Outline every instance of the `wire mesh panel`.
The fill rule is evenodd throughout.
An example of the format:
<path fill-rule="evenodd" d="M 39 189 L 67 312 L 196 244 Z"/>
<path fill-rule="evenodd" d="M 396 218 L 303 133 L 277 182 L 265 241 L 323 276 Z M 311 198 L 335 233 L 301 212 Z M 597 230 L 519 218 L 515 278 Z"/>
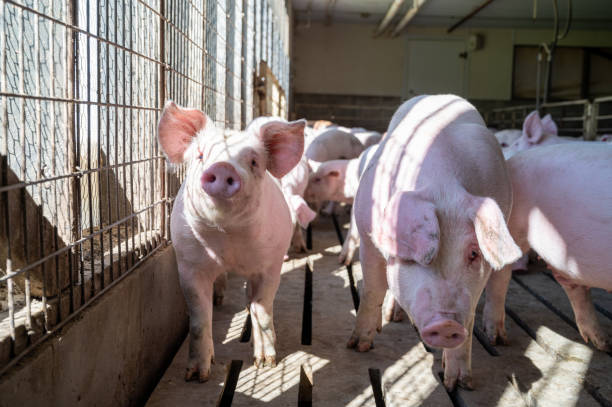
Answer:
<path fill-rule="evenodd" d="M 43 340 L 169 241 L 169 217 L 173 200 L 185 175 L 181 165 L 167 172 L 165 160 L 156 140 L 156 125 L 165 100 L 172 99 L 179 104 L 204 110 L 219 127 L 240 129 L 254 117 L 253 78 L 261 58 L 279 58 L 274 73 L 288 90 L 288 69 L 288 39 L 273 31 L 290 24 L 283 1 L 255 0 L 0 0 L 0 346 L 0 375 L 37 343 Z M 273 42 L 283 43 L 272 51 Z"/>

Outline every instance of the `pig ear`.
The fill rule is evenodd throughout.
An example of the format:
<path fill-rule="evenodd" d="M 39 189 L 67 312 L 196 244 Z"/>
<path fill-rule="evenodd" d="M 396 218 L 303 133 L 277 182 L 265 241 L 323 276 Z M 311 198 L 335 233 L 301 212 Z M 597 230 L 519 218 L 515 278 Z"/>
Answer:
<path fill-rule="evenodd" d="M 385 209 L 382 221 L 374 224 L 374 240 L 382 251 L 392 256 L 405 260 L 411 260 L 423 265 L 427 265 L 431 263 L 437 254 L 439 246 L 439 226 L 434 204 L 420 196 L 415 192 L 404 192 L 398 191 L 393 196 Z"/>
<path fill-rule="evenodd" d="M 340 173 L 339 171 L 334 169 L 330 169 L 324 174 L 325 176 L 336 177 L 340 177 Z"/>
<path fill-rule="evenodd" d="M 321 164 L 321 162 L 316 161 L 309 159 L 307 160 L 310 169 L 312 173 L 316 172 Z"/>
<path fill-rule="evenodd" d="M 542 136 L 544 128 L 541 120 L 539 115 L 537 111 L 532 111 L 526 118 L 523 124 L 523 134 L 527 140 L 531 144 L 537 144 L 540 140 Z"/>
<path fill-rule="evenodd" d="M 180 163 L 186 160 L 185 153 L 199 131 L 205 127 L 209 120 L 207 116 L 201 111 L 197 109 L 188 109 L 178 106 L 174 102 L 169 100 L 165 105 L 158 124 L 158 140 L 161 147 L 171 163 Z"/>
<path fill-rule="evenodd" d="M 295 209 L 297 220 L 302 228 L 307 228 L 310 222 L 312 222 L 316 216 L 316 212 L 313 211 L 307 204 L 302 197 L 298 196 L 294 196 L 293 203 Z"/>
<path fill-rule="evenodd" d="M 270 173 L 277 178 L 281 178 L 297 165 L 302 156 L 304 148 L 304 128 L 306 124 L 306 120 L 302 119 L 292 122 L 272 121 L 265 124 L 260 128 L 259 138 L 263 142 L 268 154 L 267 168 Z"/>
<path fill-rule="evenodd" d="M 485 259 L 495 270 L 499 270 L 507 264 L 511 264 L 521 257 L 521 251 L 514 241 L 509 232 L 502 211 L 493 199 L 487 197 L 485 198 L 475 197 L 472 202 L 471 217 L 480 249 Z"/>
<path fill-rule="evenodd" d="M 547 134 L 554 135 L 558 135 L 558 129 L 556 124 L 553 120 L 550 114 L 548 114 L 542 118 L 543 132 Z"/>

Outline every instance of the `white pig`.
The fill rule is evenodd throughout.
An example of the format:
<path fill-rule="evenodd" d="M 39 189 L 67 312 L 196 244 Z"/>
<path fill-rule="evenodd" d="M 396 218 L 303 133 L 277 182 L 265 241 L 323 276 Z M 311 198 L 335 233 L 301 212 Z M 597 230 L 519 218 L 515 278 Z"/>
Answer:
<path fill-rule="evenodd" d="M 316 213 L 309 207 L 303 197 L 307 186 L 309 177 L 311 170 L 309 163 L 306 157 L 303 155 L 298 163 L 291 171 L 281 178 L 281 188 L 289 206 L 294 224 L 294 228 L 291 246 L 295 250 L 301 252 L 306 252 L 306 247 L 301 228 L 307 228 L 310 222 L 316 217 Z M 247 127 L 247 131 L 258 131 L 264 125 L 272 121 L 283 122 L 287 122 L 279 117 L 259 117 L 251 122 Z M 306 137 L 306 127 L 304 132 Z"/>
<path fill-rule="evenodd" d="M 186 176 L 175 200 L 171 218 L 172 239 L 176 255 L 180 282 L 188 308 L 190 332 L 189 354 L 185 379 L 197 378 L 201 381 L 208 380 L 214 353 L 212 337 L 212 300 L 215 280 L 224 278 L 225 272 L 232 271 L 245 276 L 248 282 L 247 293 L 251 317 L 255 366 L 274 366 L 276 362 L 275 337 L 273 322 L 273 300 L 279 284 L 283 258 L 289 246 L 292 229 L 291 215 L 277 179 L 288 173 L 299 161 L 303 151 L 304 120 L 289 123 L 274 121 L 265 124 L 256 131 L 234 132 L 226 133 L 215 129 L 211 120 L 200 110 L 183 108 L 168 100 L 161 115 L 158 126 L 158 140 L 163 151 L 171 163 L 187 163 Z"/>
<path fill-rule="evenodd" d="M 508 147 L 514 143 L 522 134 L 522 130 L 514 129 L 505 129 L 507 130 L 494 131 L 494 135 L 498 141 L 501 147 L 504 148 Z"/>
<path fill-rule="evenodd" d="M 352 128 L 351 133 L 357 137 L 365 148 L 367 148 L 371 146 L 379 143 L 382 138 L 382 136 L 379 132 L 366 130 L 362 128 Z"/>
<path fill-rule="evenodd" d="M 601 331 L 590 299 L 589 288 L 594 286 L 612 291 L 612 252 L 609 247 L 612 237 L 612 145 L 588 142 L 576 142 L 541 147 L 515 155 L 508 162 L 514 196 L 513 208 L 508 224 L 511 235 L 523 251 L 533 249 L 549 266 L 569 297 L 580 333 L 586 342 L 591 341 L 599 350 L 612 351 L 612 340 Z M 508 343 L 504 325 L 504 304 L 511 271 L 506 268 L 492 276 L 487 286 L 485 306 L 483 314 L 485 330 L 490 341 Z"/>
<path fill-rule="evenodd" d="M 372 347 L 374 334 L 381 329 L 381 308 L 387 287 L 410 317 L 427 345 L 443 349 L 444 384 L 448 390 L 456 385 L 471 388 L 471 349 L 473 321 L 476 305 L 492 269 L 498 270 L 519 258 L 521 253 L 508 232 L 505 217 L 510 214 L 512 196 L 510 183 L 501 149 L 475 108 L 462 98 L 452 95 L 417 96 L 404 103 L 394 115 L 388 134 L 363 174 L 354 203 L 356 221 L 361 239 L 360 256 L 364 280 L 364 285 L 355 328 L 347 345 L 365 352 Z"/>
<path fill-rule="evenodd" d="M 305 153 L 306 157 L 311 160 L 322 162 L 338 159 L 350 159 L 358 157 L 360 153 L 365 149 L 363 145 L 348 129 L 334 128 L 323 130 L 306 148 Z"/>
<path fill-rule="evenodd" d="M 304 196 L 307 202 L 313 202 L 313 206 L 317 207 L 324 201 L 331 201 L 350 204 L 352 203 L 357 191 L 361 175 L 376 152 L 378 145 L 372 145 L 362 152 L 358 158 L 347 160 L 333 160 L 321 163 L 317 168 L 317 170 L 311 174 L 308 185 Z M 351 220 L 348 232 L 341 251 L 339 259 L 340 263 L 347 265 L 351 263 L 355 250 L 359 243 L 359 237 L 354 220 L 354 214 L 351 209 Z"/>
<path fill-rule="evenodd" d="M 557 144 L 578 141 L 578 138 L 562 137 L 558 137 L 558 129 L 556 124 L 552 119 L 549 113 L 541 119 L 537 111 L 532 111 L 525 119 L 523 124 L 522 135 L 518 138 L 509 146 L 503 149 L 503 153 L 506 159 L 508 159 L 518 152 L 523 151 L 538 146 Z"/>

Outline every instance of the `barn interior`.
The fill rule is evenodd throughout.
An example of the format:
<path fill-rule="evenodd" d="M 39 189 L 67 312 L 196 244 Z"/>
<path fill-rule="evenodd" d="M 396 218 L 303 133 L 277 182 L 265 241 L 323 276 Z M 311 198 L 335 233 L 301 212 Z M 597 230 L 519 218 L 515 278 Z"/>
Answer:
<path fill-rule="evenodd" d="M 369 352 L 359 353 L 347 348 L 364 288 L 359 255 L 347 267 L 337 262 L 350 222 L 350 204 L 319 215 L 304 232 L 307 253 L 289 252 L 274 303 L 278 366 L 256 368 L 252 358 L 251 317 L 245 305 L 244 278 L 230 274 L 223 304 L 214 307 L 212 331 L 216 359 L 207 382 L 184 381 L 189 348 L 189 313 L 179 281 L 170 217 L 180 186 L 188 175 L 187 166 L 169 163 L 157 140 L 158 122 L 167 100 L 203 111 L 218 129 L 243 130 L 258 116 L 275 116 L 289 120 L 327 121 L 345 128 L 361 128 L 383 134 L 399 105 L 422 94 L 455 94 L 471 102 L 491 130 L 522 129 L 525 118 L 534 110 L 553 117 L 559 136 L 605 145 L 612 131 L 612 5 L 609 0 L 79 0 L 0 0 L 0 406 L 56 405 L 61 406 L 289 405 L 362 406 L 612 406 L 612 354 L 582 340 L 571 304 L 544 261 L 532 253 L 526 272 L 514 272 L 505 305 L 509 346 L 491 345 L 482 327 L 482 299 L 476 311 L 472 349 L 474 390 L 445 388 L 441 352 L 426 345 L 406 314 L 401 321 L 385 321 Z M 603 331 L 612 336 L 612 294 L 595 286 L 590 293 Z"/>

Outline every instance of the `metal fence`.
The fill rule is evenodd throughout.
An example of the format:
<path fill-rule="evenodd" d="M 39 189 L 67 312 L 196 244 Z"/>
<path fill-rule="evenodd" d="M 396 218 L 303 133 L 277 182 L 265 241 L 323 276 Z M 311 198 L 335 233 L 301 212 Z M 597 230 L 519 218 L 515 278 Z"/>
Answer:
<path fill-rule="evenodd" d="M 541 115 L 550 114 L 558 126 L 560 135 L 574 137 L 583 137 L 587 140 L 591 140 L 601 135 L 612 133 L 612 96 L 596 98 L 591 101 L 584 99 L 579 100 L 544 104 L 539 107 Z M 523 105 L 494 109 L 483 114 L 487 124 L 498 129 L 521 129 L 524 118 L 535 109 L 535 105 Z"/>
<path fill-rule="evenodd" d="M 284 0 L 0 0 L 0 251 L 0 373 L 4 372 L 37 343 L 45 339 L 166 243 L 169 238 L 168 219 L 173 199 L 183 178 L 184 168 L 168 173 L 156 140 L 156 123 L 165 99 L 204 110 L 218 126 L 234 129 L 242 128 L 257 114 L 253 84 L 261 60 L 266 61 L 286 92 L 289 87 L 289 20 Z"/>

